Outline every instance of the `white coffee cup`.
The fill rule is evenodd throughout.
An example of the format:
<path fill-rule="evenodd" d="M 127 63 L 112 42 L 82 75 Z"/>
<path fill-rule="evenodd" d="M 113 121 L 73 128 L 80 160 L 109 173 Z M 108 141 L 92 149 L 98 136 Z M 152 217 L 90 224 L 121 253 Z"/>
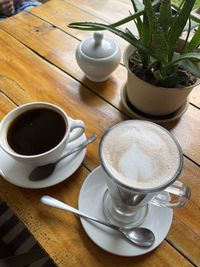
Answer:
<path fill-rule="evenodd" d="M 53 104 L 45 102 L 33 102 L 26 104 L 22 105 L 9 112 L 3 119 L 0 124 L 0 145 L 3 150 L 10 156 L 16 160 L 22 163 L 26 164 L 35 165 L 34 166 L 47 164 L 55 161 L 59 158 L 67 144 L 77 139 L 84 133 L 85 129 L 84 122 L 80 120 L 70 120 L 66 112 L 59 107 Z M 39 110 L 43 110 L 50 111 L 50 113 L 56 113 L 59 118 L 63 121 L 63 134 L 58 143 L 50 149 L 44 152 L 36 154 L 29 155 L 22 153 L 20 153 L 15 150 L 11 146 L 8 141 L 8 132 L 13 123 L 14 124 L 16 120 L 23 116 L 28 112 L 36 111 Z M 40 136 L 35 136 L 35 140 L 39 140 Z"/>

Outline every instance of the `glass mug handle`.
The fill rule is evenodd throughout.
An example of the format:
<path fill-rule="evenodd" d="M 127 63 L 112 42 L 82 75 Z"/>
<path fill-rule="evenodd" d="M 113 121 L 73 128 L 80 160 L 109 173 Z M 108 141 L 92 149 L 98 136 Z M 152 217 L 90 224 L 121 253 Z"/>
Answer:
<path fill-rule="evenodd" d="M 83 134 L 85 130 L 85 126 L 83 121 L 79 120 L 74 120 L 70 122 L 70 133 L 69 142 L 71 142 L 78 138 L 79 137 Z M 79 128 L 78 130 L 74 132 L 73 130 L 77 128 Z"/>
<path fill-rule="evenodd" d="M 162 207 L 175 208 L 183 207 L 191 197 L 191 192 L 190 188 L 186 185 L 179 181 L 175 181 L 172 185 L 168 187 L 157 195 L 157 196 L 150 201 L 150 203 L 154 204 L 154 205 Z"/>

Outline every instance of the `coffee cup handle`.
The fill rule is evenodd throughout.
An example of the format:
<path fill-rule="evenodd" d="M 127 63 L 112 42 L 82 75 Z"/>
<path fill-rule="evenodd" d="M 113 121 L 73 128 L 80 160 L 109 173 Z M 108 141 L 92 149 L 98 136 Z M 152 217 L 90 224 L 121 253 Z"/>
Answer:
<path fill-rule="evenodd" d="M 78 138 L 79 137 L 83 134 L 85 130 L 85 126 L 83 121 L 79 120 L 74 120 L 70 122 L 70 131 L 69 142 L 71 142 Z M 74 132 L 74 129 L 76 129 L 79 128 L 78 130 Z"/>
<path fill-rule="evenodd" d="M 191 196 L 191 192 L 190 188 L 186 185 L 179 181 L 175 181 L 172 185 L 168 187 L 152 199 L 150 203 L 160 207 L 177 208 L 183 207 L 187 203 Z"/>

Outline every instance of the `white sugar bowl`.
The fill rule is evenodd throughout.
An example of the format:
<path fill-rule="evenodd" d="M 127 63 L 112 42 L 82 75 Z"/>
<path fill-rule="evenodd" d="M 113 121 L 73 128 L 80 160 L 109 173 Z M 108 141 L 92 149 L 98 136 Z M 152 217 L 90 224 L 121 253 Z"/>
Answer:
<path fill-rule="evenodd" d="M 121 53 L 120 49 L 116 43 L 112 39 L 104 38 L 102 32 L 95 32 L 93 37 L 89 38 L 85 40 L 80 43 L 76 50 L 76 59 L 79 66 L 85 74 L 88 79 L 95 82 L 101 82 L 107 80 L 112 72 L 116 69 L 120 62 L 121 57 Z"/>

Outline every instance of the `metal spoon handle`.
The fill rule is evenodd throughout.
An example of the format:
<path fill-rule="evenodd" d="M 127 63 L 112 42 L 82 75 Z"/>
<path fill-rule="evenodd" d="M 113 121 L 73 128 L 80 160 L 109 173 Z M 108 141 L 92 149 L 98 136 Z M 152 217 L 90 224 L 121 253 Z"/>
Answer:
<path fill-rule="evenodd" d="M 42 196 L 40 200 L 43 204 L 48 205 L 53 207 L 62 209 L 73 213 L 80 216 L 96 222 L 104 225 L 114 229 L 118 231 L 120 230 L 120 227 L 117 226 L 104 221 L 99 219 L 97 219 L 82 212 L 62 202 L 49 196 Z"/>
<path fill-rule="evenodd" d="M 91 143 L 95 140 L 96 140 L 97 136 L 95 135 L 91 135 L 90 137 L 81 144 L 71 151 L 65 154 L 61 157 L 55 162 L 56 164 L 66 157 L 80 150 L 81 149 L 85 148 L 87 145 Z"/>

